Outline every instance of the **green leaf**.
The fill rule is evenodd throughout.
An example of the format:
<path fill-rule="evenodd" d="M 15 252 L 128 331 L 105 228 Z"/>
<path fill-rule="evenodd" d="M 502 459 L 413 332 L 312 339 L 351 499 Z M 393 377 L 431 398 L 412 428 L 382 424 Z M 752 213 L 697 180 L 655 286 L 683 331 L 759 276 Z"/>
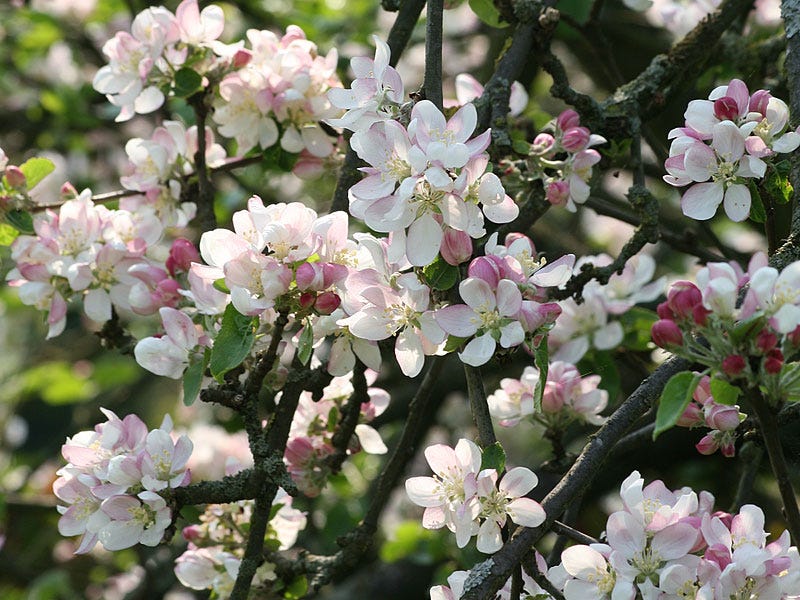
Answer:
<path fill-rule="evenodd" d="M 287 600 L 298 600 L 306 596 L 308 589 L 308 583 L 305 576 L 301 575 L 293 580 L 287 587 L 284 593 L 284 598 Z"/>
<path fill-rule="evenodd" d="M 29 190 L 36 186 L 42 179 L 54 171 L 55 167 L 54 163 L 48 159 L 39 157 L 35 157 L 28 160 L 19 167 L 26 178 L 27 189 Z"/>
<path fill-rule="evenodd" d="M 735 405 L 741 391 L 739 387 L 734 385 L 723 379 L 714 377 L 710 382 L 711 393 L 714 401 L 720 404 L 731 405 Z"/>
<path fill-rule="evenodd" d="M 206 352 L 202 358 L 196 356 L 192 358 L 188 367 L 183 376 L 183 401 L 186 406 L 191 406 L 197 398 L 200 392 L 204 373 L 208 364 L 208 358 Z"/>
<path fill-rule="evenodd" d="M 754 315 L 736 324 L 729 332 L 729 337 L 734 344 L 738 344 L 749 338 L 754 334 L 762 330 L 764 326 L 766 319 L 765 315 Z"/>
<path fill-rule="evenodd" d="M 507 27 L 509 24 L 503 20 L 499 12 L 492 1 L 493 0 L 469 0 L 469 6 L 473 11 L 483 22 L 492 27 L 499 28 Z"/>
<path fill-rule="evenodd" d="M 19 210 L 12 210 L 6 213 L 6 220 L 11 226 L 22 234 L 31 235 L 35 233 L 33 226 L 33 220 L 31 214 L 25 211 Z"/>
<path fill-rule="evenodd" d="M 655 428 L 653 435 L 653 441 L 661 434 L 674 426 L 690 402 L 694 391 L 702 377 L 702 373 L 696 373 L 685 371 L 676 374 L 670 378 L 665 387 L 660 398 L 656 417 Z"/>
<path fill-rule="evenodd" d="M 300 337 L 297 353 L 298 359 L 303 365 L 307 365 L 313 352 L 313 342 L 314 344 L 313 330 L 310 322 L 308 319 L 304 325 L 303 331 Z"/>
<path fill-rule="evenodd" d="M 174 78 L 174 92 L 177 97 L 189 97 L 199 90 L 202 84 L 202 76 L 192 69 L 184 67 L 176 72 Z"/>
<path fill-rule="evenodd" d="M 46 403 L 54 406 L 75 404 L 93 399 L 98 394 L 98 386 L 84 374 L 76 370 L 73 365 L 63 361 L 52 361 L 38 365 L 27 370 L 22 373 L 22 383 L 21 387 L 24 394 L 37 395 Z"/>
<path fill-rule="evenodd" d="M 782 175 L 776 170 L 770 168 L 763 183 L 765 189 L 770 198 L 777 204 L 785 204 L 791 201 L 793 190 L 792 186 L 787 177 Z"/>
<path fill-rule="evenodd" d="M 512 143 L 512 147 L 513 151 L 519 154 L 526 156 L 530 153 L 531 145 L 524 140 L 519 140 L 515 139 Z"/>
<path fill-rule="evenodd" d="M 216 279 L 212 284 L 215 289 L 226 294 L 230 294 L 230 290 L 227 285 L 224 278 Z"/>
<path fill-rule="evenodd" d="M 441 256 L 438 256 L 431 264 L 424 267 L 422 273 L 428 286 L 436 290 L 445 291 L 450 289 L 459 281 L 459 271 L 458 267 L 451 265 L 444 260 Z"/>
<path fill-rule="evenodd" d="M 538 345 L 533 348 L 534 363 L 539 372 L 539 376 L 534 389 L 534 413 L 542 413 L 542 403 L 545 386 L 549 369 L 549 352 L 548 348 L 547 335 L 541 337 Z"/>
<path fill-rule="evenodd" d="M 498 474 L 502 473 L 505 468 L 506 458 L 505 452 L 499 442 L 496 442 L 482 450 L 481 470 L 488 469 L 494 469 Z"/>
<path fill-rule="evenodd" d="M 6 223 L 0 223 L 0 246 L 10 246 L 13 241 L 18 237 L 19 233 L 17 229 L 10 225 Z"/>
<path fill-rule="evenodd" d="M 759 223 L 764 223 L 766 220 L 766 211 L 757 185 L 751 180 L 749 180 L 749 186 L 751 194 L 751 199 L 752 201 L 749 218 L 754 222 Z"/>
<path fill-rule="evenodd" d="M 444 352 L 452 352 L 457 350 L 470 338 L 464 338 L 452 335 L 449 335 L 445 343 Z"/>
<path fill-rule="evenodd" d="M 224 374 L 240 364 L 248 356 L 255 339 L 255 333 L 258 322 L 256 317 L 245 316 L 239 313 L 230 303 L 226 308 L 222 321 L 221 328 L 214 342 L 210 358 L 210 368 L 212 376 L 221 382 Z"/>

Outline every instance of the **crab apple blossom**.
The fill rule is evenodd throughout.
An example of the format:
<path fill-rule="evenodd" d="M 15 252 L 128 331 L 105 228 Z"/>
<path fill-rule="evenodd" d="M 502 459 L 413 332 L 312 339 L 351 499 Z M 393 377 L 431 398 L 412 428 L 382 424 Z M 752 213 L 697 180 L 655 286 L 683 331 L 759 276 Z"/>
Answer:
<path fill-rule="evenodd" d="M 148 337 L 139 341 L 134 349 L 134 354 L 138 363 L 146 369 L 156 374 L 179 379 L 188 365 L 193 355 L 200 347 L 210 345 L 210 340 L 198 328 L 189 316 L 183 312 L 169 307 L 162 307 L 159 311 L 165 333 L 162 337 Z"/>

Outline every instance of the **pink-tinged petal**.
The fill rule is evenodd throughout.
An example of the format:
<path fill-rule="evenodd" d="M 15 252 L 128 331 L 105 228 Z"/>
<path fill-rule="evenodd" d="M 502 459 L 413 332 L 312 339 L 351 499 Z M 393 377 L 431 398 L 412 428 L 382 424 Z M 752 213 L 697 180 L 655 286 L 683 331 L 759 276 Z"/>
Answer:
<path fill-rule="evenodd" d="M 800 307 L 790 304 L 784 304 L 775 312 L 771 321 L 772 321 L 778 333 L 784 334 L 792 332 L 800 323 Z"/>
<path fill-rule="evenodd" d="M 509 348 L 523 344 L 525 337 L 525 332 L 520 322 L 514 321 L 500 328 L 501 335 L 500 340 L 500 345 L 504 348 Z M 617 345 L 622 338 L 621 337 L 614 345 Z M 602 348 L 599 344 L 597 348 Z"/>
<path fill-rule="evenodd" d="M 474 104 L 465 104 L 453 115 L 447 125 L 446 129 L 454 133 L 455 142 L 466 142 L 470 137 L 474 131 L 477 124 L 477 112 Z"/>
<path fill-rule="evenodd" d="M 447 475 L 448 470 L 461 468 L 454 449 L 443 444 L 436 444 L 426 448 L 424 454 L 428 463 L 435 474 L 443 477 Z"/>
<path fill-rule="evenodd" d="M 243 239 L 230 230 L 222 229 L 216 229 L 202 234 L 199 247 L 201 256 L 208 265 L 221 268 L 228 262 L 234 259 L 246 251 L 250 248 L 249 244 Z"/>
<path fill-rule="evenodd" d="M 607 527 L 606 531 L 609 545 L 617 551 L 619 551 L 625 556 L 633 556 L 644 549 L 646 544 L 646 533 L 642 525 L 634 515 L 623 511 L 619 511 L 612 514 L 607 521 Z"/>
<path fill-rule="evenodd" d="M 697 220 L 707 220 L 712 218 L 716 212 L 717 208 L 723 199 L 723 185 L 720 181 L 715 183 L 699 183 L 692 186 L 685 192 L 681 200 L 681 207 L 684 215 Z"/>
<path fill-rule="evenodd" d="M 129 520 L 132 518 L 132 512 L 140 507 L 141 503 L 138 499 L 131 496 L 123 495 L 118 495 L 105 500 L 102 505 L 102 511 L 111 518 L 118 521 Z"/>
<path fill-rule="evenodd" d="M 411 327 L 407 327 L 398 335 L 395 346 L 395 356 L 402 372 L 408 377 L 416 377 L 423 368 L 425 356 L 420 336 L 415 333 Z"/>
<path fill-rule="evenodd" d="M 460 438 L 456 445 L 454 451 L 458 461 L 465 469 L 472 473 L 477 473 L 480 468 L 482 457 L 480 448 L 473 442 L 465 438 Z"/>
<path fill-rule="evenodd" d="M 724 210 L 728 217 L 733 221 L 737 222 L 744 221 L 750 215 L 751 201 L 750 191 L 747 186 L 740 184 L 733 184 L 725 191 L 724 198 Z"/>
<path fill-rule="evenodd" d="M 367 311 L 371 309 L 367 309 L 364 311 L 360 312 L 345 320 L 342 323 L 348 326 L 350 332 L 355 336 L 366 340 L 377 341 L 385 339 L 393 334 L 396 328 L 390 327 L 391 323 L 376 314 Z"/>
<path fill-rule="evenodd" d="M 665 560 L 672 560 L 684 556 L 691 551 L 697 541 L 698 529 L 689 523 L 677 523 L 667 527 L 656 533 L 651 542 L 654 553 L 658 553 L 661 558 Z"/>
<path fill-rule="evenodd" d="M 427 311 L 420 315 L 418 319 L 422 336 L 431 344 L 438 345 L 443 343 L 447 336 L 447 332 L 444 331 L 435 319 L 435 315 L 433 311 Z M 429 354 L 431 352 L 426 350 Z"/>
<path fill-rule="evenodd" d="M 498 489 L 509 497 L 518 498 L 525 495 L 533 489 L 538 483 L 538 478 L 530 469 L 523 467 L 515 467 L 508 471 L 498 485 Z"/>
<path fill-rule="evenodd" d="M 165 338 L 148 337 L 139 341 L 134 349 L 135 359 L 140 366 L 158 375 L 166 376 L 175 379 L 180 379 L 188 363 L 188 356 L 186 351 L 179 348 Z"/>
<path fill-rule="evenodd" d="M 444 131 L 446 127 L 446 121 L 442 112 L 430 101 L 424 100 L 415 104 L 411 115 L 412 120 L 418 119 L 422 121 L 428 130 L 435 130 Z"/>
<path fill-rule="evenodd" d="M 507 279 L 503 279 L 499 281 L 497 288 L 497 310 L 501 316 L 511 317 L 518 313 L 522 305 L 522 298 L 521 293 L 518 287 L 513 281 Z"/>
<path fill-rule="evenodd" d="M 474 157 L 478 156 L 486 150 L 491 142 L 491 130 L 487 128 L 487 130 L 465 143 L 465 145 L 469 156 Z"/>
<path fill-rule="evenodd" d="M 542 287 L 557 287 L 562 285 L 568 281 L 572 274 L 575 262 L 575 255 L 571 254 L 567 254 L 552 262 L 547 264 L 533 274 L 529 280 L 529 283 Z"/>
<path fill-rule="evenodd" d="M 545 511 L 539 503 L 527 498 L 519 498 L 510 502 L 507 506 L 507 512 L 512 521 L 517 524 L 526 527 L 536 527 L 540 525 L 545 521 L 546 517 Z"/>
<path fill-rule="evenodd" d="M 687 127 L 697 132 L 702 135 L 711 135 L 714 125 L 718 124 L 718 120 L 714 114 L 714 103 L 707 100 L 694 100 L 689 103 L 684 115 Z"/>
<path fill-rule="evenodd" d="M 749 91 L 745 83 L 741 80 L 737 79 L 733 79 L 727 86 L 726 95 L 734 100 L 738 109 L 738 117 L 744 117 L 748 112 L 750 97 Z"/>
<path fill-rule="evenodd" d="M 604 572 L 607 570 L 607 561 L 597 550 L 586 545 L 576 545 L 568 548 L 562 552 L 561 561 L 567 573 L 572 576 L 582 580 L 587 580 L 596 575 L 597 571 Z"/>
<path fill-rule="evenodd" d="M 196 328 L 190 317 L 181 311 L 168 307 L 162 307 L 159 311 L 166 334 L 178 347 L 188 350 L 192 349 L 199 344 L 199 336 Z"/>
<path fill-rule="evenodd" d="M 492 519 L 486 519 L 480 527 L 478 534 L 476 546 L 479 551 L 484 553 L 491 554 L 497 552 L 502 546 L 501 530 L 497 523 Z"/>
<path fill-rule="evenodd" d="M 599 329 L 594 332 L 593 337 L 594 345 L 599 349 L 604 350 L 613 348 L 622 342 L 624 334 L 622 326 L 617 320 Z"/>
<path fill-rule="evenodd" d="M 172 459 L 173 471 L 183 469 L 187 463 L 193 451 L 193 442 L 185 435 L 181 435 L 175 443 Z"/>
<path fill-rule="evenodd" d="M 463 300 L 473 309 L 480 312 L 487 312 L 496 309 L 496 296 L 492 289 L 486 281 L 482 279 L 474 277 L 469 277 L 461 282 L 459 286 L 459 292 Z"/>
<path fill-rule="evenodd" d="M 163 93 L 156 86 L 150 86 L 142 91 L 136 98 L 134 102 L 134 109 L 137 114 L 146 114 L 154 111 L 163 105 L 165 98 Z"/>
<path fill-rule="evenodd" d="M 432 263 L 439 251 L 443 237 L 442 227 L 429 213 L 425 213 L 413 222 L 408 230 L 407 239 L 406 254 L 409 261 L 413 266 L 426 266 Z"/>
<path fill-rule="evenodd" d="M 717 159 L 715 153 L 710 147 L 703 143 L 697 142 L 690 146 L 687 150 L 684 156 L 684 168 L 686 175 L 694 181 L 701 182 L 707 181 L 717 170 Z"/>
<path fill-rule="evenodd" d="M 483 92 L 483 86 L 471 75 L 466 73 L 462 73 L 457 75 L 455 80 L 456 96 L 459 104 L 465 104 L 479 97 Z"/>
<path fill-rule="evenodd" d="M 596 583 L 592 583 L 579 579 L 570 579 L 565 582 L 564 587 L 564 597 L 573 600 L 608 600 L 608 595 L 598 587 Z M 613 595 L 611 600 L 633 600 L 635 597 L 635 590 L 631 588 L 631 593 L 629 597 L 625 596 L 620 597 Z"/>
<path fill-rule="evenodd" d="M 98 288 L 89 291 L 84 298 L 84 311 L 88 317 L 94 321 L 101 323 L 105 322 L 111 319 L 112 315 L 112 307 L 110 297 L 106 291 Z"/>
<path fill-rule="evenodd" d="M 796 132 L 792 131 L 786 133 L 773 141 L 771 145 L 772 149 L 773 150 L 778 153 L 787 153 L 792 152 L 800 146 L 800 135 Z"/>
<path fill-rule="evenodd" d="M 760 178 L 765 176 L 767 166 L 765 161 L 756 156 L 745 155 L 740 159 L 738 168 L 735 174 L 741 177 L 751 177 Z"/>
<path fill-rule="evenodd" d="M 423 513 L 422 526 L 427 529 L 439 529 L 445 526 L 447 522 L 446 515 L 440 504 L 437 506 L 427 507 Z"/>
<path fill-rule="evenodd" d="M 386 179 L 380 175 L 376 174 L 367 177 L 360 181 L 350 188 L 349 192 L 353 197 L 368 200 L 373 200 L 383 198 L 391 194 L 394 191 L 395 183 L 392 179 Z"/>
<path fill-rule="evenodd" d="M 102 528 L 98 534 L 98 539 L 105 549 L 111 551 L 116 551 L 131 547 L 139 543 L 144 529 L 142 523 L 132 520 L 127 521 L 112 521 Z"/>
<path fill-rule="evenodd" d="M 375 429 L 368 425 L 364 424 L 358 424 L 355 429 L 355 433 L 363 450 L 369 454 L 374 454 L 378 455 L 387 453 L 388 449 L 382 439 L 380 435 Z"/>
<path fill-rule="evenodd" d="M 464 363 L 473 366 L 481 366 L 490 360 L 493 355 L 496 348 L 496 341 L 487 333 L 470 341 L 465 348 L 463 352 L 459 353 L 459 358 Z"/>
<path fill-rule="evenodd" d="M 713 131 L 712 147 L 720 157 L 729 162 L 737 161 L 744 153 L 744 138 L 738 127 L 732 121 L 724 121 L 714 126 Z"/>

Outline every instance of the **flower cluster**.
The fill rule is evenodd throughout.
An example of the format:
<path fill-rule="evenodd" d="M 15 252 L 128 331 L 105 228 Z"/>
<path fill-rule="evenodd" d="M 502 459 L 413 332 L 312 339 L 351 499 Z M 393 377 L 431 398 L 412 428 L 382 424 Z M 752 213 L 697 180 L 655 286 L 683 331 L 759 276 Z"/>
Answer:
<path fill-rule="evenodd" d="M 497 234 L 492 234 L 485 245 L 486 255 L 471 260 L 467 271 L 468 277 L 459 283 L 459 293 L 465 304 L 453 304 L 437 310 L 435 314 L 436 321 L 447 334 L 469 340 L 459 356 L 462 362 L 474 366 L 485 364 L 494 354 L 498 343 L 503 349 L 521 345 L 527 336 L 550 326 L 560 312 L 558 304 L 542 302 L 546 297 L 546 289 L 562 285 L 569 279 L 574 263 L 574 255 L 566 255 L 548 264 L 543 258 L 538 258 L 534 244 L 528 237 L 520 234 L 509 234 L 503 245 L 497 244 Z"/>
<path fill-rule="evenodd" d="M 153 207 L 164 226 L 185 227 L 195 215 L 196 205 L 192 202 L 181 202 L 182 180 L 195 172 L 194 158 L 198 147 L 198 133 L 196 125 L 186 128 L 180 121 L 165 121 L 162 126 L 156 128 L 149 139 L 133 138 L 127 142 L 125 148 L 129 161 L 128 174 L 121 177 L 121 185 L 128 190 L 141 192 L 141 195 L 127 196 L 121 199 L 119 207 L 137 213 L 141 207 Z M 205 131 L 206 164 L 211 167 L 220 165 L 226 157 L 226 150 L 214 141 L 213 131 L 207 127 Z"/>
<path fill-rule="evenodd" d="M 179 581 L 186 587 L 197 590 L 210 589 L 219 600 L 228 598 L 233 588 L 240 567 L 246 539 L 243 533 L 249 527 L 254 505 L 253 501 L 241 501 L 233 504 L 221 505 L 209 505 L 201 516 L 199 525 L 191 525 L 183 529 L 183 536 L 189 543 L 189 548 L 176 560 L 175 573 Z M 280 488 L 273 501 L 273 513 L 269 522 L 265 541 L 268 547 L 278 550 L 285 550 L 293 547 L 300 531 L 306 527 L 306 517 L 304 513 L 292 507 L 292 498 Z M 258 588 L 276 579 L 273 563 L 265 562 L 257 569 L 252 585 Z"/>
<path fill-rule="evenodd" d="M 165 500 L 156 492 L 187 485 L 191 477 L 186 465 L 192 451 L 192 442 L 184 435 L 174 441 L 170 434 L 173 421 L 166 415 L 160 427 L 148 432 L 146 425 L 134 414 L 121 419 L 110 410 L 102 409 L 108 420 L 95 426 L 94 430 L 81 432 L 68 439 L 62 447 L 62 453 L 68 464 L 58 471 L 59 478 L 53 484 L 54 495 L 65 504 L 58 507 L 61 515 L 58 525 L 59 532 L 66 536 L 83 535 L 76 553 L 88 553 L 98 541 L 108 550 L 119 550 L 140 543 L 147 546 L 156 546 L 173 518 Z"/>
<path fill-rule="evenodd" d="M 696 446 L 697 450 L 702 454 L 709 455 L 719 450 L 725 457 L 731 457 L 735 455 L 736 429 L 746 416 L 739 411 L 739 406 L 723 404 L 716 402 L 712 395 L 710 376 L 704 376 L 700 380 L 693 393 L 691 400 L 677 422 L 678 426 L 693 428 L 703 426 L 712 430 L 701 439 Z"/>
<path fill-rule="evenodd" d="M 112 306 L 126 310 L 137 310 L 137 300 L 130 297 L 136 283 L 157 280 L 156 285 L 170 277 L 145 255 L 148 248 L 161 239 L 162 226 L 153 209 L 141 209 L 134 213 L 126 210 L 111 210 L 92 201 L 90 190 L 84 190 L 78 197 L 70 186 L 65 186 L 65 194 L 74 197 L 60 206 L 58 214 L 50 210 L 34 219 L 35 235 L 21 235 L 12 244 L 12 258 L 17 266 L 6 275 L 10 285 L 18 288 L 22 302 L 48 312 L 49 337 L 60 335 L 66 324 L 67 302 L 74 297 L 82 297 L 85 314 L 92 320 L 101 323 L 112 318 Z M 177 288 L 170 292 L 167 285 L 161 297 L 164 305 L 175 305 L 178 301 Z M 159 308 L 146 301 L 139 309 L 143 315 Z M 159 273 L 152 273 L 154 267 Z"/>
<path fill-rule="evenodd" d="M 800 144 L 800 134 L 795 131 L 788 131 L 789 112 L 786 103 L 764 90 L 758 90 L 751 95 L 742 80 L 733 79 L 728 85 L 717 87 L 709 95 L 708 100 L 692 100 L 685 113 L 685 126 L 671 130 L 669 137 L 673 139 L 665 166 L 668 175 L 663 177 L 667 183 L 677 187 L 690 186 L 682 195 L 681 206 L 684 214 L 692 219 L 705 220 L 713 217 L 722 202 L 726 214 L 732 221 L 744 221 L 750 214 L 753 200 L 748 186 L 766 175 L 768 167 L 774 167 L 778 155 L 794 151 Z"/>
<path fill-rule="evenodd" d="M 677 281 L 669 290 L 667 300 L 658 306 L 659 319 L 652 327 L 653 342 L 673 352 L 709 367 L 711 374 L 744 387 L 764 386 L 768 397 L 775 401 L 797 397 L 795 363 L 787 364 L 787 357 L 791 359 L 796 354 L 800 335 L 800 262 L 791 263 L 781 271 L 767 265 L 765 256 L 759 253 L 752 260 L 746 273 L 736 263 L 710 263 L 697 273 L 697 285 L 688 281 Z M 738 299 L 746 286 L 744 301 L 738 306 Z M 702 337 L 707 343 L 702 345 L 696 337 Z"/>
<path fill-rule="evenodd" d="M 454 448 L 440 444 L 429 446 L 425 451 L 426 458 L 434 473 L 434 477 L 412 477 L 406 481 L 406 492 L 413 503 L 425 507 L 422 523 L 426 529 L 438 529 L 446 526 L 455 534 L 458 547 L 462 548 L 468 544 L 472 536 L 477 535 L 477 550 L 486 553 L 494 553 L 502 547 L 501 529 L 509 518 L 516 524 L 534 528 L 545 521 L 545 513 L 540 504 L 524 496 L 538 484 L 536 474 L 524 467 L 516 467 L 506 472 L 498 482 L 500 475 L 495 468 L 481 469 L 482 456 L 480 448 L 469 440 L 461 439 Z"/>
<path fill-rule="evenodd" d="M 446 578 L 448 585 L 438 585 L 430 588 L 430 600 L 458 600 L 463 594 L 466 582 L 470 574 L 470 571 L 456 571 Z M 548 600 L 552 597 L 543 589 L 524 570 L 521 572 L 522 586 L 520 600 Z M 494 596 L 494 600 L 511 600 L 512 579 L 510 578 Z M 542 556 L 536 551 L 535 556 L 539 572 L 547 572 L 547 566 Z"/>
<path fill-rule="evenodd" d="M 110 62 L 98 70 L 93 81 L 94 89 L 106 95 L 110 103 L 121 109 L 116 121 L 125 121 L 137 114 L 146 114 L 156 110 L 166 101 L 161 87 L 173 85 L 173 73 L 185 65 L 199 66 L 207 56 L 206 47 L 213 47 L 220 51 L 225 46 L 215 40 L 222 34 L 224 26 L 224 14 L 219 6 L 213 5 L 199 11 L 197 0 L 184 0 L 178 7 L 175 15 L 164 7 L 153 7 L 145 9 L 134 18 L 130 32 L 121 31 L 103 45 L 103 52 Z"/>
<path fill-rule="evenodd" d="M 345 417 L 344 405 L 355 392 L 350 376 L 334 378 L 324 390 L 321 398 L 315 401 L 310 392 L 303 392 L 293 419 L 284 458 L 289 472 L 299 489 L 306 495 L 312 497 L 319 494 L 333 471 L 328 459 L 336 452 L 333 442 L 334 433 Z M 390 395 L 382 388 L 368 387 L 367 392 L 368 399 L 360 404 L 358 422 L 355 426 L 353 438 L 347 443 L 346 453 L 353 454 L 361 450 L 371 454 L 385 454 L 387 449 L 378 432 L 367 423 L 384 412 L 390 401 Z M 378 373 L 368 372 L 368 383 L 373 383 Z"/>
<path fill-rule="evenodd" d="M 571 546 L 561 554 L 561 564 L 549 570 L 548 577 L 563 593 L 566 600 L 633 598 L 640 594 L 644 598 L 749 598 L 758 597 L 783 598 L 794 597 L 800 583 L 800 557 L 796 547 L 790 545 L 789 534 L 786 530 L 778 539 L 768 544 L 763 512 L 755 505 L 744 505 L 736 515 L 713 510 L 713 496 L 707 492 L 696 493 L 688 488 L 671 491 L 659 480 L 645 486 L 638 472 L 634 472 L 620 486 L 623 509 L 610 515 L 606 527 L 606 543 Z"/>
<path fill-rule="evenodd" d="M 647 254 L 639 254 L 628 260 L 621 273 L 613 273 L 604 286 L 595 280 L 589 281 L 582 290 L 583 303 L 578 304 L 574 299 L 569 298 L 559 303 L 562 311 L 547 339 L 554 359 L 575 364 L 593 347 L 599 350 L 606 350 L 616 347 L 622 342 L 624 334 L 621 323 L 610 318 L 626 312 L 638 303 L 652 301 L 661 294 L 665 281 L 663 277 L 651 282 L 656 267 L 655 260 Z M 586 264 L 604 268 L 612 262 L 610 255 L 585 256 L 575 264 L 574 273 L 579 274 Z"/>
<path fill-rule="evenodd" d="M 525 175 L 531 180 L 541 180 L 544 186 L 547 200 L 553 205 L 564 206 L 573 213 L 577 210 L 576 204 L 582 204 L 588 199 L 590 192 L 589 182 L 592 176 L 592 167 L 600 161 L 601 155 L 591 147 L 607 142 L 602 136 L 591 133 L 588 128 L 580 125 L 580 116 L 573 110 L 569 109 L 562 112 L 555 120 L 553 125 L 554 133 L 539 133 L 531 146 L 527 162 Z"/>
<path fill-rule="evenodd" d="M 327 95 L 328 91 L 342 86 L 336 74 L 337 53 L 334 48 L 325 57 L 318 55 L 316 44 L 306 39 L 304 31 L 296 26 L 290 26 L 281 38 L 268 30 L 247 30 L 250 49 L 238 49 L 234 66 L 241 67 L 223 78 L 219 85 L 219 96 L 215 102 L 213 118 L 221 135 L 236 140 L 240 154 L 257 146 L 263 149 L 271 147 L 280 139 L 280 146 L 287 152 L 298 154 L 305 152 L 316 158 L 325 158 L 334 152 L 333 141 L 321 126 L 321 122 L 337 116 L 340 111 L 329 102 Z"/>
<path fill-rule="evenodd" d="M 490 414 L 504 427 L 514 426 L 527 417 L 550 428 L 561 429 L 574 420 L 581 421 L 594 425 L 601 425 L 606 419 L 599 414 L 607 407 L 608 392 L 598 388 L 600 381 L 600 375 L 590 375 L 582 377 L 574 365 L 556 360 L 549 365 L 543 391 L 541 412 L 535 412 L 534 394 L 541 375 L 535 367 L 527 366 L 519 379 L 505 378 L 500 381 L 501 387 L 487 398 Z"/>
<path fill-rule="evenodd" d="M 432 263 L 441 249 L 446 229 L 464 232 L 475 239 L 485 235 L 484 216 L 494 223 L 507 223 L 518 217 L 519 208 L 506 193 L 497 175 L 487 171 L 488 157 L 485 151 L 490 141 L 489 130 L 470 140 L 477 123 L 477 112 L 473 104 L 464 105 L 448 121 L 432 102 L 426 100 L 414 104 L 408 128 L 393 120 L 379 121 L 353 135 L 350 143 L 359 156 L 371 166 L 362 168 L 367 177 L 349 189 L 350 213 L 377 232 L 391 232 L 406 239 L 406 256 L 413 266 L 424 266 Z"/>

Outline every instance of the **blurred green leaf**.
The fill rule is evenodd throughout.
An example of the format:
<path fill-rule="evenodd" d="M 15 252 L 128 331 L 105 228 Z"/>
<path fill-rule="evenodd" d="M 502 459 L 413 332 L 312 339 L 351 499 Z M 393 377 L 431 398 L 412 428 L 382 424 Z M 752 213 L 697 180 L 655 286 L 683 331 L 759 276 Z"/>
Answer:
<path fill-rule="evenodd" d="M 18 236 L 20 232 L 14 227 L 7 223 L 0 223 L 0 246 L 10 246 L 13 242 Z"/>
<path fill-rule="evenodd" d="M 63 405 L 83 402 L 92 399 L 98 391 L 96 384 L 87 377 L 78 374 L 69 363 L 62 361 L 52 361 L 43 363 L 24 371 L 22 375 L 22 392 L 29 394 L 37 394 L 47 403 L 53 405 Z"/>
<path fill-rule="evenodd" d="M 192 95 L 200 89 L 202 84 L 202 76 L 192 69 L 184 67 L 178 70 L 174 76 L 174 94 L 180 97 L 188 97 Z"/>

